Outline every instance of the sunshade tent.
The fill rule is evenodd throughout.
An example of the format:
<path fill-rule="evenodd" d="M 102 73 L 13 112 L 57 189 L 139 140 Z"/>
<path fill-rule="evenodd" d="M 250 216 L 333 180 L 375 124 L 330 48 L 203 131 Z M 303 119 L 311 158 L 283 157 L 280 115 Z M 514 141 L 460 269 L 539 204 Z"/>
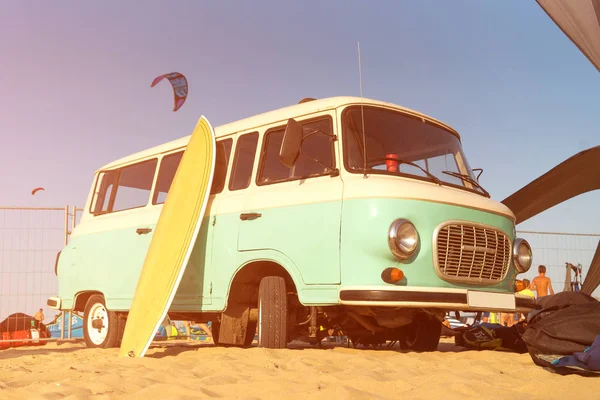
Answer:
<path fill-rule="evenodd" d="M 581 152 L 566 160 L 508 197 L 502 201 L 516 215 L 516 225 L 523 222 L 554 206 L 579 195 L 590 191 L 600 189 L 600 145 Z M 600 242 L 582 286 L 581 292 L 591 295 L 600 283 Z"/>
<path fill-rule="evenodd" d="M 600 145 L 576 154 L 502 201 L 507 206 L 516 214 L 516 225 L 546 210 L 571 198 L 590 191 L 600 189 Z M 554 22 L 600 72 L 600 0 L 535 0 Z M 582 293 L 590 294 L 600 285 L 600 242 L 581 288 Z"/>
<path fill-rule="evenodd" d="M 600 72 L 600 0 L 535 0 L 563 32 Z M 600 285 L 600 242 L 582 286 L 582 292 L 590 294 Z M 600 185 L 600 174 L 596 173 L 596 182 L 589 182 L 589 187 L 586 191 L 597 189 Z M 596 172 L 600 165 L 600 158 L 596 163 Z"/>
<path fill-rule="evenodd" d="M 600 72 L 600 0 L 536 0 L 537 2 L 548 15 L 563 32 L 579 49 Z"/>
<path fill-rule="evenodd" d="M 594 190 L 600 189 L 600 145 L 580 152 L 561 163 L 505 199 L 501 201 L 515 213 L 517 225 L 558 204 L 584 193 Z"/>

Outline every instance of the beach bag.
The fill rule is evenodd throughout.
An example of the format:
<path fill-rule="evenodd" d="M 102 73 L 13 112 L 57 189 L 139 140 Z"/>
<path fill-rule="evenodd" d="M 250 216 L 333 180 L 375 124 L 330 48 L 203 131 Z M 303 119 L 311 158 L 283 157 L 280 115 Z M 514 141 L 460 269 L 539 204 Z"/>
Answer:
<path fill-rule="evenodd" d="M 542 308 L 529 314 L 527 328 L 523 335 L 523 339 L 528 347 L 530 353 L 555 354 L 570 355 L 576 352 L 581 352 L 591 345 L 600 331 L 600 303 L 592 297 L 581 292 L 562 292 L 557 294 L 540 298 L 537 302 Z"/>
<path fill-rule="evenodd" d="M 523 322 L 509 327 L 498 324 L 482 323 L 465 328 L 460 328 L 455 330 L 459 332 L 455 337 L 455 344 L 462 347 L 479 350 L 495 350 L 510 351 L 520 353 L 527 353 L 527 348 L 521 337 L 524 327 Z"/>
<path fill-rule="evenodd" d="M 577 352 L 570 356 L 555 356 L 537 355 L 541 360 L 550 363 L 549 367 L 556 372 L 563 375 L 574 373 L 589 376 L 600 376 L 600 333 L 595 339 L 591 346 L 587 347 L 583 352 Z"/>
<path fill-rule="evenodd" d="M 600 333 L 600 303 L 592 297 L 581 292 L 563 292 L 540 298 L 537 302 L 542 308 L 529 314 L 527 328 L 522 336 L 531 357 L 535 364 L 559 373 L 557 361 L 566 356 L 573 356 L 577 353 L 583 353 L 588 352 Z M 571 370 L 566 372 L 562 367 L 560 373 L 576 372 Z"/>

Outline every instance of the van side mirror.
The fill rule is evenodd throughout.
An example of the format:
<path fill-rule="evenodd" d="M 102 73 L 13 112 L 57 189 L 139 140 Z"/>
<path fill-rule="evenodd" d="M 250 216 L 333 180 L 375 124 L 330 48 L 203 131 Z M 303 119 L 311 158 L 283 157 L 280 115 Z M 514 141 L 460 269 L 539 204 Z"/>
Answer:
<path fill-rule="evenodd" d="M 279 155 L 282 163 L 289 168 L 293 167 L 300 153 L 301 145 L 303 137 L 303 130 L 301 125 L 297 121 L 292 118 L 290 118 L 287 123 Z"/>

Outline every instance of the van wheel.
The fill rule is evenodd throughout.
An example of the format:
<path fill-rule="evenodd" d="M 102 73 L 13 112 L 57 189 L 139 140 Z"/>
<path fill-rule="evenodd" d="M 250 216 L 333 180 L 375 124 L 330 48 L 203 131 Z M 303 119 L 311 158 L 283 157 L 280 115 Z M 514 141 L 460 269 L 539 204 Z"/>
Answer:
<path fill-rule="evenodd" d="M 278 276 L 267 276 L 262 279 L 259 286 L 258 301 L 258 347 L 271 348 L 287 348 L 287 318 L 288 314 L 287 303 L 287 294 L 285 282 L 283 278 Z"/>
<path fill-rule="evenodd" d="M 439 344 L 441 333 L 442 323 L 438 320 L 425 315 L 418 315 L 413 320 L 403 331 L 403 333 L 399 341 L 401 349 L 405 350 L 422 351 L 433 351 L 437 350 Z"/>
<path fill-rule="evenodd" d="M 84 312 L 84 322 L 83 327 L 84 339 L 87 347 L 98 348 L 108 348 L 117 346 L 120 341 L 120 328 L 121 322 L 116 313 L 108 310 L 105 305 L 105 301 L 103 295 L 92 295 L 87 301 Z"/>

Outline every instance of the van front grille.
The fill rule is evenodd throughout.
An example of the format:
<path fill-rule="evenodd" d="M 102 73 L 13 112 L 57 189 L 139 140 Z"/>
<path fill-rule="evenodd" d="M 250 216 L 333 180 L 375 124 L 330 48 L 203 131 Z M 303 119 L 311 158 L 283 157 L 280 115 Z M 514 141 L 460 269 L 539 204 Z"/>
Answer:
<path fill-rule="evenodd" d="M 450 281 L 493 284 L 502 281 L 507 275 L 511 259 L 511 245 L 508 236 L 501 231 L 495 228 L 481 225 L 456 223 L 452 222 L 440 227 L 434 240 L 434 266 L 439 275 L 444 279 Z"/>

